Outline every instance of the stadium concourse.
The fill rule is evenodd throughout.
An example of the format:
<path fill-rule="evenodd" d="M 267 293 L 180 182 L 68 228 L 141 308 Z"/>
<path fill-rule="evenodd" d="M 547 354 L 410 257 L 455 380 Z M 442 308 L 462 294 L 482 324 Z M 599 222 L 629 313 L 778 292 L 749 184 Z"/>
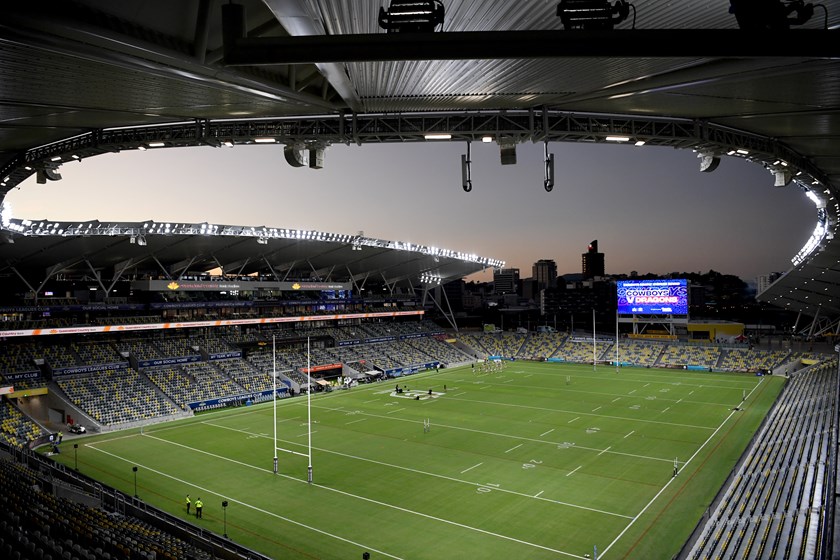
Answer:
<path fill-rule="evenodd" d="M 703 2 L 546 2 L 539 0 L 336 2 L 325 0 L 158 1 L 138 2 L 32 0 L 8 3 L 0 14 L 0 199 L 32 177 L 39 183 L 61 180 L 61 165 L 99 155 L 133 150 L 277 144 L 289 165 L 317 169 L 329 164 L 324 148 L 337 143 L 422 142 L 432 138 L 496 142 L 503 162 L 513 163 L 518 142 L 545 142 L 545 191 L 554 187 L 550 142 L 622 143 L 696 150 L 702 172 L 713 172 L 722 157 L 742 158 L 767 169 L 768 187 L 797 188 L 815 204 L 815 232 L 785 273 L 758 295 L 759 299 L 798 313 L 797 333 L 810 339 L 840 334 L 840 254 L 838 186 L 840 179 L 840 11 L 835 3 L 715 1 Z M 3 508 L 0 549 L 6 558 L 260 557 L 193 527 L 29 452 L 69 420 L 100 432 L 188 416 L 201 408 L 272 398 L 269 347 L 276 342 L 283 395 L 307 388 L 306 371 L 346 383 L 456 364 L 486 356 L 584 361 L 592 359 L 593 343 L 563 334 L 461 334 L 439 286 L 502 261 L 447 249 L 345 234 L 263 227 L 176 223 L 54 222 L 10 215 L 5 204 L 0 216 L 0 285 L 3 294 L 2 375 L 15 392 L 2 402 L 2 433 L 11 461 L 2 463 Z M 741 371 L 756 368 L 793 378 L 683 554 L 701 557 L 805 558 L 836 556 L 837 355 L 649 341 L 623 344 L 606 336 L 595 342 L 595 358 L 645 366 Z M 401 20 L 399 9 L 418 5 L 429 12 L 426 24 Z M 462 160 L 462 187 L 471 190 L 469 155 Z M 428 309 L 443 317 L 441 325 L 423 319 Z"/>

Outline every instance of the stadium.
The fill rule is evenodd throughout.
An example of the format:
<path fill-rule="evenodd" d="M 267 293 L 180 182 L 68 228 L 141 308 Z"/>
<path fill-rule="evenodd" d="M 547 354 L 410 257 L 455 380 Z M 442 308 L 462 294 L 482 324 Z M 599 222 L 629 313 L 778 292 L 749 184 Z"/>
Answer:
<path fill-rule="evenodd" d="M 16 189 L 61 180 L 62 166 L 104 155 L 138 151 L 276 145 L 286 164 L 315 173 L 329 163 L 329 145 L 450 141 L 462 144 L 461 187 L 472 191 L 470 142 L 496 143 L 503 165 L 515 164 L 518 143 L 544 144 L 544 191 L 555 188 L 554 147 L 563 142 L 669 147 L 696 151 L 700 173 L 713 173 L 722 158 L 737 158 L 766 169 L 768 188 L 798 189 L 815 205 L 815 232 L 784 273 L 757 298 L 798 315 L 795 336 L 816 344 L 804 349 L 631 336 L 625 327 L 656 312 L 643 306 L 668 304 L 669 322 L 687 321 L 685 300 L 655 287 L 621 286 L 615 324 L 589 332 L 486 331 L 460 329 L 444 287 L 478 272 L 504 268 L 504 255 L 476 255 L 454 242 L 449 248 L 353 233 L 242 224 L 148 221 L 57 221 L 15 216 L 4 203 L 0 217 L 0 393 L 1 552 L 5 559 L 276 558 L 831 558 L 840 556 L 836 534 L 840 249 L 835 239 L 840 215 L 840 78 L 837 4 L 737 2 L 475 1 L 157 0 L 131 2 L 31 0 L 0 12 L 0 201 Z"/>

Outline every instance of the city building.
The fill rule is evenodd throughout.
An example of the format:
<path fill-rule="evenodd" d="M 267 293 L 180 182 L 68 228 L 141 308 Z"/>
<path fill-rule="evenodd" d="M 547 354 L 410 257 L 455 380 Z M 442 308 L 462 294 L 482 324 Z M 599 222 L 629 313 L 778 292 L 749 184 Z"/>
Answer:
<path fill-rule="evenodd" d="M 584 280 L 591 279 L 597 277 L 603 277 L 605 273 L 604 253 L 598 252 L 598 241 L 594 240 L 589 244 L 587 252 L 582 254 L 582 274 Z"/>
<path fill-rule="evenodd" d="M 539 291 L 546 288 L 555 288 L 557 285 L 557 266 L 555 260 L 546 259 L 542 259 L 534 263 L 532 270 L 532 277 L 537 283 Z"/>
<path fill-rule="evenodd" d="M 505 268 L 503 269 L 496 269 L 493 276 L 494 286 L 494 292 L 497 294 L 518 294 L 520 270 L 517 268 Z"/>

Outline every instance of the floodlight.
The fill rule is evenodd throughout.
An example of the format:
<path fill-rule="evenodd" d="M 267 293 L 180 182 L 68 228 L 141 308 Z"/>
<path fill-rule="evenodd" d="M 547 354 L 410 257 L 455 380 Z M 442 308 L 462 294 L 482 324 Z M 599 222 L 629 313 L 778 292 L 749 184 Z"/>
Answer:
<path fill-rule="evenodd" d="M 789 29 L 791 25 L 801 25 L 810 20 L 814 12 L 814 5 L 800 0 L 794 0 L 786 3 L 779 0 L 730 0 L 729 12 L 735 16 L 740 29 L 752 31 L 759 30 L 784 30 Z"/>
<path fill-rule="evenodd" d="M 433 32 L 438 25 L 442 26 L 444 19 L 444 7 L 441 0 L 391 0 L 390 5 L 387 11 L 380 6 L 378 21 L 379 25 L 389 33 L 396 32 Z"/>
<path fill-rule="evenodd" d="M 450 140 L 452 137 L 452 135 L 447 133 L 429 133 L 424 135 L 425 140 Z"/>
<path fill-rule="evenodd" d="M 293 167 L 304 167 L 309 165 L 309 153 L 302 145 L 297 144 L 293 145 L 286 145 L 284 148 L 284 156 L 287 162 Z"/>
<path fill-rule="evenodd" d="M 511 138 L 500 138 L 498 142 L 500 149 L 500 157 L 502 165 L 514 165 L 517 163 L 516 148 L 516 141 Z"/>
<path fill-rule="evenodd" d="M 309 167 L 312 169 L 322 169 L 324 165 L 325 153 L 325 147 L 310 147 L 309 150 Z"/>
<path fill-rule="evenodd" d="M 788 169 L 784 167 L 772 166 L 768 169 L 774 176 L 774 187 L 784 187 L 788 185 L 792 182 L 793 177 L 793 173 Z"/>
<path fill-rule="evenodd" d="M 44 168 L 46 169 L 36 170 L 36 182 L 39 184 L 45 184 L 47 180 L 54 181 L 58 181 L 62 179 L 60 173 L 55 169 Z"/>
<path fill-rule="evenodd" d="M 700 171 L 706 173 L 710 173 L 717 169 L 719 165 L 720 161 L 720 157 L 710 152 L 700 152 L 697 157 L 701 159 L 700 167 Z"/>
<path fill-rule="evenodd" d="M 615 24 L 620 23 L 628 18 L 631 5 L 625 0 L 617 0 L 613 6 L 606 0 L 561 0 L 557 7 L 557 16 L 561 18 L 565 30 L 612 30 Z"/>

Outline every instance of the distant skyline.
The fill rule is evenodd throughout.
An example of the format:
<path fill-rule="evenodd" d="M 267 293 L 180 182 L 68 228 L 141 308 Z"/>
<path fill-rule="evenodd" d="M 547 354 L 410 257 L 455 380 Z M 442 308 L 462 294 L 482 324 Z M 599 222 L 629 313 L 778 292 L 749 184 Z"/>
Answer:
<path fill-rule="evenodd" d="M 796 186 L 773 188 L 773 176 L 758 165 L 725 156 L 715 173 L 699 173 L 699 161 L 691 151 L 659 147 L 593 144 L 551 143 L 550 150 L 556 156 L 556 182 L 552 193 L 543 190 L 542 144 L 519 144 L 517 165 L 501 166 L 496 144 L 472 144 L 472 193 L 461 189 L 460 155 L 466 151 L 463 142 L 336 146 L 327 149 L 324 169 L 292 168 L 284 161 L 281 145 L 239 146 L 232 148 L 174 148 L 103 155 L 61 166 L 62 181 L 38 185 L 32 177 L 6 197 L 15 218 L 70 220 L 193 222 L 311 229 L 397 240 L 473 253 L 506 261 L 506 268 L 520 268 L 522 278 L 530 276 L 533 263 L 543 258 L 556 261 L 559 274 L 578 273 L 589 241 L 598 239 L 607 274 L 693 272 L 715 270 L 753 282 L 757 275 L 790 269 L 790 258 L 804 245 L 816 225 L 816 208 Z M 492 270 L 467 279 L 492 280 Z"/>

